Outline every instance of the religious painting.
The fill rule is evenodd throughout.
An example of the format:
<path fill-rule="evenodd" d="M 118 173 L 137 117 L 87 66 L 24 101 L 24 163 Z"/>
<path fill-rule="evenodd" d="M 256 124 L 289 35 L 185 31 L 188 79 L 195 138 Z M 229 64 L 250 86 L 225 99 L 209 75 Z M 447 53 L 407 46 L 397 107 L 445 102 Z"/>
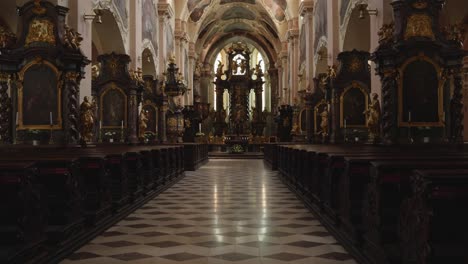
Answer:
<path fill-rule="evenodd" d="M 442 105 L 442 88 L 439 84 L 439 77 L 438 67 L 430 60 L 423 57 L 417 57 L 409 60 L 403 65 L 401 71 L 399 99 L 399 114 L 400 125 L 409 125 L 410 121 L 412 125 L 419 125 L 423 126 L 430 125 L 439 125 Z"/>
<path fill-rule="evenodd" d="M 322 37 L 323 36 L 327 37 L 327 1 L 329 0 L 318 0 L 316 6 L 316 10 L 314 18 L 314 30 L 315 34 L 314 43 L 314 49 L 317 50 L 319 41 Z"/>
<path fill-rule="evenodd" d="M 30 128 L 37 129 L 41 128 L 50 129 L 51 123 L 54 129 L 61 128 L 61 89 L 59 81 L 60 75 L 59 71 L 51 64 L 47 62 L 34 62 L 25 67 L 20 74 L 20 79 L 23 81 L 18 94 L 20 121 L 20 128 Z"/>
<path fill-rule="evenodd" d="M 147 104 L 143 106 L 143 110 L 146 111 L 148 120 L 147 123 L 147 127 L 145 131 L 148 132 L 156 133 L 157 131 L 157 111 L 156 107 L 150 104 Z"/>
<path fill-rule="evenodd" d="M 354 83 L 351 87 L 346 88 L 343 92 L 340 99 L 340 108 L 341 112 L 340 115 L 341 127 L 343 127 L 346 119 L 346 127 L 366 127 L 366 119 L 365 112 L 368 106 L 368 93 L 358 84 Z"/>
<path fill-rule="evenodd" d="M 51 45 L 55 45 L 55 40 L 56 42 L 54 31 L 54 24 L 50 21 L 46 19 L 33 19 L 30 23 L 28 33 L 25 41 L 25 45 L 28 45 L 34 42 L 43 42 L 48 43 Z"/>
<path fill-rule="evenodd" d="M 142 7 L 142 36 L 143 40 L 146 39 L 150 40 L 154 48 L 156 54 L 158 54 L 158 20 L 159 22 L 158 14 L 152 0 L 143 0 Z"/>
<path fill-rule="evenodd" d="M 120 17 L 121 18 L 125 28 L 128 28 L 128 21 L 127 2 L 129 1 L 125 0 L 113 0 L 115 6 Z"/>
<path fill-rule="evenodd" d="M 125 127 L 126 125 L 126 116 L 127 108 L 126 101 L 126 96 L 124 92 L 114 84 L 112 84 L 102 93 L 100 102 L 101 112 L 101 116 L 102 126 L 108 128 L 120 128 L 122 125 L 122 120 Z"/>

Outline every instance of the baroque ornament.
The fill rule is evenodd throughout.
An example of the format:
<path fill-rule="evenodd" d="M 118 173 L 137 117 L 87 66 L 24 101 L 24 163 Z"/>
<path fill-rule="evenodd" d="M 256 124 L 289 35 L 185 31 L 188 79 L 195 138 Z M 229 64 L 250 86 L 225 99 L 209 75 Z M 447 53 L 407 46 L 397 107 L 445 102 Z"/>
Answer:
<path fill-rule="evenodd" d="M 65 24 L 65 28 L 64 43 L 66 47 L 76 50 L 79 49 L 80 46 L 83 39 L 81 36 L 81 34 L 77 32 L 72 28 L 71 28 L 66 25 Z"/>
<path fill-rule="evenodd" d="M 379 44 L 383 45 L 390 44 L 393 42 L 394 38 L 394 24 L 393 22 L 389 24 L 384 24 L 381 28 L 378 33 L 379 39 Z"/>
<path fill-rule="evenodd" d="M 34 19 L 30 22 L 29 27 L 29 29 L 28 34 L 26 38 L 25 45 L 28 45 L 34 42 L 43 42 L 48 43 L 51 45 L 55 45 L 54 24 L 50 21 L 46 19 Z"/>
<path fill-rule="evenodd" d="M 404 39 L 407 40 L 413 37 L 425 37 L 434 40 L 435 38 L 432 28 L 432 19 L 426 14 L 412 14 L 408 19 L 404 36 Z"/>

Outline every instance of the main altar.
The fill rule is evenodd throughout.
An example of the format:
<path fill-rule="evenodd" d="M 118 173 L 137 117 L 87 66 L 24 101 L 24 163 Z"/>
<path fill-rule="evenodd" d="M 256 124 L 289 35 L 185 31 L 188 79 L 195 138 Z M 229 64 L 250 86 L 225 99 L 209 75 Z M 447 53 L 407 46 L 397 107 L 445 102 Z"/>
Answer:
<path fill-rule="evenodd" d="M 216 109 L 214 121 L 214 135 L 218 137 L 224 136 L 227 147 L 240 146 L 245 150 L 251 138 L 261 138 L 266 124 L 264 115 L 262 111 L 263 107 L 262 103 L 263 81 L 263 72 L 260 63 L 251 68 L 251 52 L 245 43 L 233 43 L 230 48 L 225 49 L 227 56 L 227 63 L 225 71 L 225 64 L 219 63 L 217 68 L 214 82 L 216 95 L 217 98 L 222 98 L 225 91 L 229 92 L 229 113 L 227 117 L 225 106 L 223 100 L 216 100 Z M 249 96 L 253 89 L 255 96 L 255 105 L 249 105 Z"/>

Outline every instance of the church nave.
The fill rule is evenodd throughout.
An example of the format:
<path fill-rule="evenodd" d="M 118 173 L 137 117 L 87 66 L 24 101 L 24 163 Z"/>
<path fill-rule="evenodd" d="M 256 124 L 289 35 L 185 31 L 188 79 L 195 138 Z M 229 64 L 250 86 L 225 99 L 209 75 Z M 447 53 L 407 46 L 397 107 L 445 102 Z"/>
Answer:
<path fill-rule="evenodd" d="M 356 263 L 310 212 L 281 181 L 276 172 L 265 167 L 262 160 L 213 160 L 195 172 L 185 171 L 186 176 L 178 183 L 146 204 L 67 258 L 61 263 L 194 263 L 306 263 L 311 264 Z"/>

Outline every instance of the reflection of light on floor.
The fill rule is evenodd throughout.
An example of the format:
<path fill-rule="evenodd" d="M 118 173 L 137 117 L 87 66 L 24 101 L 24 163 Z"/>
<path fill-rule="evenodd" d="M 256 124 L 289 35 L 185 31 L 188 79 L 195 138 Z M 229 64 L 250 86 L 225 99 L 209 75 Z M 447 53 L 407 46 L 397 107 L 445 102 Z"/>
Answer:
<path fill-rule="evenodd" d="M 265 218 L 266 218 L 267 212 L 267 197 L 266 188 L 265 184 L 262 184 L 262 211 L 263 213 L 262 217 Z"/>
<path fill-rule="evenodd" d="M 218 207 L 218 195 L 217 184 L 214 185 L 213 196 L 213 200 L 214 212 L 217 213 Z M 216 219 L 218 215 L 216 213 Z"/>

